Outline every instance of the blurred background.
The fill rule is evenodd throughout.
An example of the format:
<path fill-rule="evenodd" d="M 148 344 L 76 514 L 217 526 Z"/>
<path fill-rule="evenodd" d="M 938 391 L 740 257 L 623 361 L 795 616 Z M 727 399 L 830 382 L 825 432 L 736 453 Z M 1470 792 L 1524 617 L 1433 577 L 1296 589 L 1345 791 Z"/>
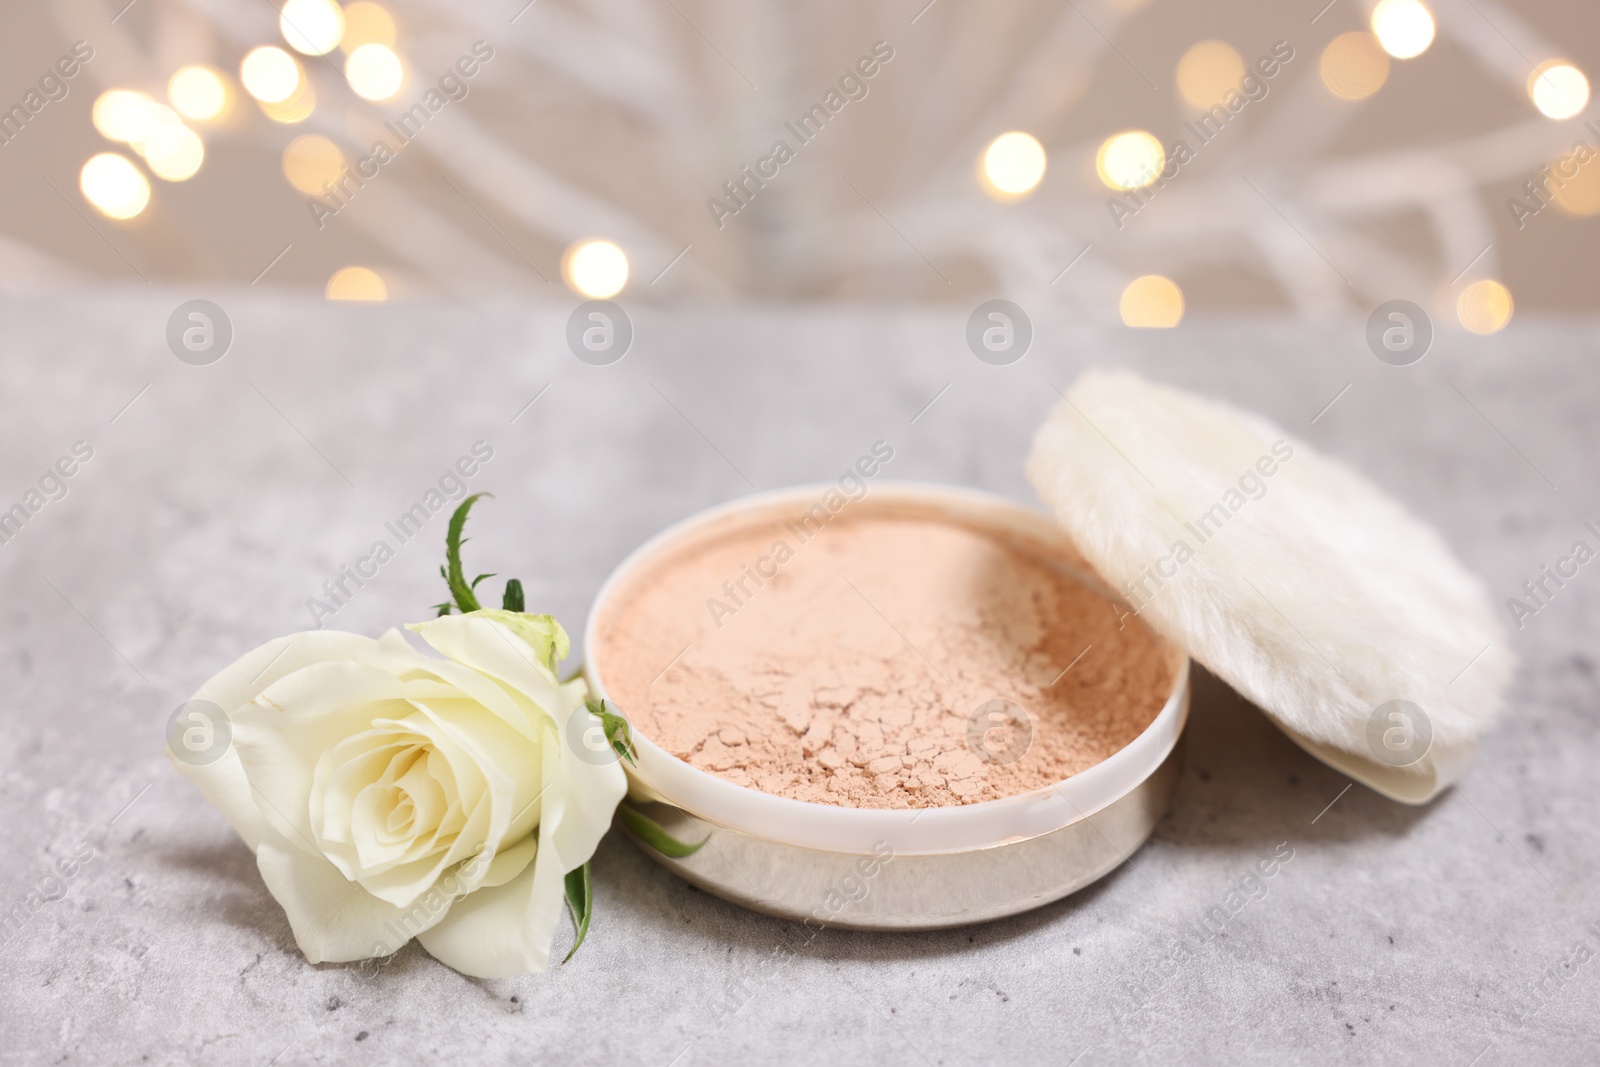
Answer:
<path fill-rule="evenodd" d="M 1170 0 L 755 5 L 709 0 L 641 2 L 354 0 L 57 0 L 13 7 L 0 47 L 0 286 L 17 293 L 101 285 L 225 283 L 351 300 L 484 299 L 571 304 L 574 294 L 656 304 L 678 299 L 960 304 L 1003 295 L 1112 325 L 1170 327 L 1186 316 L 1263 312 L 1332 319 L 1404 298 L 1430 310 L 1438 329 L 1495 333 L 1520 312 L 1590 310 L 1600 257 L 1600 126 L 1591 126 L 1588 76 L 1600 58 L 1590 7 L 1567 0 L 1306 0 L 1193 5 Z"/>

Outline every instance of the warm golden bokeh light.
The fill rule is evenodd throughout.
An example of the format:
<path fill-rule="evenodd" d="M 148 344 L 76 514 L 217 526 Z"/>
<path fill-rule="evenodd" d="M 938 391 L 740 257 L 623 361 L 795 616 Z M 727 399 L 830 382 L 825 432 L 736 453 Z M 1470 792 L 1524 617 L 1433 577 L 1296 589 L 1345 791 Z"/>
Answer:
<path fill-rule="evenodd" d="M 627 282 L 629 271 L 628 260 L 621 248 L 608 240 L 590 240 L 577 243 L 570 247 L 563 259 L 562 272 L 566 283 L 577 293 L 595 299 L 607 299 L 620 292 Z"/>
<path fill-rule="evenodd" d="M 297 51 L 309 55 L 322 55 L 338 47 L 345 30 L 345 20 L 342 10 L 334 0 L 287 0 L 280 12 L 280 31 L 288 44 Z"/>
<path fill-rule="evenodd" d="M 148 143 L 162 135 L 175 136 L 175 131 L 187 128 L 177 112 L 166 105 L 152 100 L 147 109 L 147 126 L 141 135 L 131 140 L 129 144 L 142 153 L 146 152 Z"/>
<path fill-rule="evenodd" d="M 1587 79 L 1580 70 L 1565 60 L 1551 60 L 1540 64 L 1530 76 L 1528 82 L 1528 92 L 1537 109 L 1547 117 L 1558 120 L 1569 118 L 1581 112 L 1588 102 L 1590 91 Z"/>
<path fill-rule="evenodd" d="M 986 190 L 993 196 L 1003 199 L 1016 199 L 1031 193 L 1041 181 L 1047 166 L 1046 153 L 1039 141 L 1027 132 L 1014 131 L 1003 134 L 993 140 L 984 152 L 980 173 Z"/>
<path fill-rule="evenodd" d="M 1492 334 L 1504 328 L 1511 319 L 1513 311 L 1513 300 L 1509 291 L 1501 282 L 1491 279 L 1482 279 L 1471 284 L 1461 293 L 1457 301 L 1458 319 L 1465 328 L 1476 334 Z"/>
<path fill-rule="evenodd" d="M 280 103 L 290 99 L 302 82 L 299 66 L 293 57 L 283 50 L 274 46 L 261 46 L 250 51 L 241 62 L 240 79 L 248 93 L 263 104 Z"/>
<path fill-rule="evenodd" d="M 323 136 L 312 134 L 296 138 L 285 149 L 282 161 L 283 173 L 292 186 L 299 191 L 308 195 L 324 195 L 326 185 L 336 183 L 345 164 L 342 152 L 334 142 Z"/>
<path fill-rule="evenodd" d="M 1328 44 L 1321 57 L 1320 74 L 1324 84 L 1334 95 L 1343 99 L 1356 100 L 1366 98 L 1379 90 L 1387 79 L 1390 65 L 1389 57 L 1371 34 L 1353 30 L 1336 38 Z"/>
<path fill-rule="evenodd" d="M 404 75 L 403 66 L 397 54 L 385 44 L 364 44 L 350 53 L 346 61 L 345 72 L 350 86 L 359 96 L 374 102 L 386 100 L 394 96 L 400 89 Z"/>
<path fill-rule="evenodd" d="M 303 80 L 289 99 L 280 102 L 270 103 L 263 102 L 259 105 L 266 116 L 276 122 L 284 124 L 295 124 L 303 121 L 313 113 L 316 103 L 315 93 L 309 80 Z"/>
<path fill-rule="evenodd" d="M 1408 59 L 1422 54 L 1431 44 L 1435 35 L 1435 23 L 1430 11 L 1420 0 L 1380 0 L 1371 14 L 1371 26 L 1380 46 L 1391 56 L 1398 59 Z"/>
<path fill-rule="evenodd" d="M 387 299 L 387 287 L 381 276 L 369 268 L 358 266 L 348 266 L 336 271 L 330 278 L 326 287 L 326 298 L 330 300 L 368 302 L 381 302 Z"/>
<path fill-rule="evenodd" d="M 127 90 L 110 90 L 100 96 L 92 107 L 92 120 L 97 130 L 108 139 L 127 143 L 143 154 L 149 155 L 149 145 L 156 142 L 159 146 L 158 151 L 164 158 L 177 149 L 179 140 L 185 132 L 190 133 L 177 112 L 143 93 Z"/>
<path fill-rule="evenodd" d="M 1190 47 L 1179 60 L 1176 73 L 1176 85 L 1181 98 L 1196 110 L 1207 110 L 1219 104 L 1228 91 L 1237 89 L 1246 72 L 1245 64 L 1238 51 L 1225 42 L 1218 40 L 1204 40 Z"/>
<path fill-rule="evenodd" d="M 352 51 L 365 44 L 380 44 L 392 47 L 396 42 L 396 28 L 392 17 L 380 4 L 364 0 L 359 0 L 344 8 L 345 30 L 341 45 L 346 51 Z"/>
<path fill-rule="evenodd" d="M 140 140 L 147 134 L 155 118 L 153 110 L 154 101 L 144 93 L 122 89 L 113 89 L 100 94 L 92 108 L 92 122 L 98 132 L 109 140 L 125 142 Z"/>
<path fill-rule="evenodd" d="M 180 68 L 168 82 L 168 97 L 174 109 L 185 118 L 201 121 L 217 118 L 228 106 L 229 90 L 220 73 L 209 67 L 196 64 Z"/>
<path fill-rule="evenodd" d="M 161 124 L 140 146 L 140 150 L 151 170 L 157 176 L 168 181 L 184 181 L 196 174 L 204 161 L 204 145 L 197 133 L 180 123 Z"/>
<path fill-rule="evenodd" d="M 1553 179 L 1551 198 L 1558 210 L 1575 217 L 1589 217 L 1600 214 L 1600 166 L 1593 160 L 1578 166 L 1576 160 L 1560 161 L 1551 168 L 1556 180 L 1562 181 L 1560 187 L 1556 188 Z M 1570 177 L 1565 176 L 1563 171 L 1573 170 Z"/>
<path fill-rule="evenodd" d="M 103 214 L 112 219 L 129 219 L 141 213 L 149 202 L 151 190 L 148 181 L 140 170 L 124 156 L 114 153 L 100 153 L 86 162 L 80 173 L 80 189 L 87 200 Z"/>
<path fill-rule="evenodd" d="M 1165 165 L 1166 157 L 1160 142 L 1150 133 L 1140 130 L 1134 130 L 1115 134 L 1104 141 L 1097 153 L 1096 169 L 1101 181 L 1108 187 L 1118 191 L 1142 188 L 1154 182 Z"/>
<path fill-rule="evenodd" d="M 1175 282 L 1161 275 L 1146 275 L 1135 279 L 1124 289 L 1120 302 L 1120 316 L 1127 326 L 1138 328 L 1170 328 L 1179 324 L 1184 312 L 1184 301 L 1182 291 Z"/>

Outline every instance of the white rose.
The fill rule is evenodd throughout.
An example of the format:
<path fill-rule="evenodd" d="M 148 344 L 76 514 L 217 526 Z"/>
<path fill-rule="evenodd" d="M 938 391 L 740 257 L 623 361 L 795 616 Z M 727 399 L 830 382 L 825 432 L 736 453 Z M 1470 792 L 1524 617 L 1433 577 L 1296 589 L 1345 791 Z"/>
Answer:
<path fill-rule="evenodd" d="M 544 969 L 564 901 L 564 876 L 590 859 L 627 788 L 617 763 L 579 760 L 563 741 L 563 729 L 586 695 L 581 679 L 561 685 L 552 668 L 565 650 L 565 633 L 541 634 L 501 611 L 447 616 L 411 627 L 444 659 L 419 654 L 394 630 L 377 640 L 328 630 L 295 634 L 257 648 L 207 682 L 193 698 L 220 706 L 232 727 L 232 748 L 204 767 L 174 759 L 254 851 L 267 888 L 285 910 L 300 948 L 311 963 L 349 961 L 390 954 L 414 936 L 437 959 L 470 976 L 503 977 Z"/>

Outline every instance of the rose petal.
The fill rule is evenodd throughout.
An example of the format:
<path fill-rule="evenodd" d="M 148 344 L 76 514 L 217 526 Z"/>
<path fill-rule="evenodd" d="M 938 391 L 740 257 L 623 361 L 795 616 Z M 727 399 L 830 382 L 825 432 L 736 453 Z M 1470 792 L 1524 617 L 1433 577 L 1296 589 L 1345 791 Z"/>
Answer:
<path fill-rule="evenodd" d="M 399 906 L 407 903 L 430 887 L 445 868 L 482 851 L 491 861 L 497 844 L 506 838 L 515 817 L 521 814 L 519 837 L 531 830 L 538 777 L 531 763 L 538 751 L 501 720 L 468 701 L 448 700 L 415 704 L 416 712 L 402 724 L 431 743 L 435 756 L 449 761 L 458 785 L 464 787 L 463 800 L 467 821 L 447 848 L 389 866 L 361 861 L 359 881 L 369 892 Z M 468 888 L 477 882 L 468 875 Z"/>
<path fill-rule="evenodd" d="M 439 680 L 460 690 L 462 695 L 480 703 L 528 738 L 537 737 L 535 721 L 543 717 L 537 703 L 530 696 L 514 691 L 501 681 L 468 665 L 441 659 L 426 660 L 426 671 Z"/>
<path fill-rule="evenodd" d="M 404 909 L 385 903 L 344 878 L 328 861 L 299 846 L 269 826 L 265 830 L 257 851 L 258 868 L 271 894 L 284 909 L 299 947 L 310 963 L 344 962 L 391 954 L 408 940 L 439 922 L 448 913 L 452 901 L 442 894 Z"/>
<path fill-rule="evenodd" d="M 626 778 L 616 762 L 593 766 L 576 759 L 566 752 L 555 729 L 551 727 L 542 751 L 543 777 L 547 784 L 533 865 L 502 886 L 480 889 L 459 900 L 446 917 L 418 939 L 433 956 L 462 973 L 484 978 L 506 977 L 546 969 L 552 938 L 564 904 L 564 875 L 589 860 L 609 826 L 614 809 L 626 792 Z"/>
<path fill-rule="evenodd" d="M 168 751 L 168 758 L 175 769 L 187 777 L 196 785 L 204 799 L 222 814 L 245 844 L 253 851 L 258 847 L 263 828 L 263 820 L 254 800 L 236 750 L 231 748 L 210 764 L 197 766 L 180 761 Z"/>
<path fill-rule="evenodd" d="M 538 844 L 537 835 L 531 834 L 511 846 L 501 849 L 487 866 L 480 883 L 481 888 L 490 888 L 503 885 L 519 875 L 535 858 Z"/>
<path fill-rule="evenodd" d="M 446 616 L 410 627 L 440 654 L 504 682 L 513 690 L 532 700 L 558 727 L 564 724 L 562 715 L 582 702 L 586 687 L 580 678 L 564 685 L 558 682 L 545 666 L 537 660 L 533 649 L 509 628 L 482 616 L 468 614 Z"/>
<path fill-rule="evenodd" d="M 420 943 L 437 959 L 461 973 L 480 978 L 510 977 L 546 969 L 555 928 L 561 915 L 564 892 L 562 862 L 553 849 L 540 844 L 534 861 L 504 885 L 480 889 L 457 901 L 437 924 L 417 936 Z"/>
<path fill-rule="evenodd" d="M 264 818 L 286 835 L 312 838 L 309 799 L 314 769 L 322 754 L 346 737 L 367 729 L 375 718 L 405 716 L 412 708 L 405 700 L 408 693 L 425 691 L 430 694 L 441 687 L 435 682 L 402 682 L 378 667 L 356 662 L 314 663 L 277 681 L 234 714 L 233 741 Z"/>
<path fill-rule="evenodd" d="M 540 823 L 540 835 L 552 834 L 562 857 L 578 857 L 567 869 L 573 869 L 589 858 L 611 825 L 615 811 L 629 787 L 619 759 L 597 764 L 576 757 L 568 748 L 563 731 L 553 727 L 545 748 L 544 774 L 546 782 L 554 783 L 546 795 L 547 806 Z M 553 813 L 547 803 L 556 798 L 561 802 L 559 811 Z"/>
<path fill-rule="evenodd" d="M 386 654 L 371 638 L 338 631 L 317 631 L 292 634 L 266 643 L 244 655 L 204 683 L 192 699 L 216 704 L 229 716 L 230 726 L 236 711 L 277 680 L 312 663 L 341 658 L 373 657 Z M 252 851 L 260 840 L 263 820 L 235 749 L 231 749 L 209 765 L 197 766 L 170 758 L 176 769 L 196 784 L 207 801 L 225 817 Z M 404 645 L 404 639 L 395 631 L 390 631 Z"/>

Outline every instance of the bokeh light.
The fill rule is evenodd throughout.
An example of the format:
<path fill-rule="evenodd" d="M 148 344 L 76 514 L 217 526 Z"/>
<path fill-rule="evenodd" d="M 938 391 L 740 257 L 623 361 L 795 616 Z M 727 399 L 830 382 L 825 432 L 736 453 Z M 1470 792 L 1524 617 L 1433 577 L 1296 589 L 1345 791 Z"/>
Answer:
<path fill-rule="evenodd" d="M 151 190 L 148 181 L 140 170 L 127 158 L 117 153 L 100 153 L 86 162 L 80 173 L 80 189 L 87 200 L 103 214 L 112 219 L 129 219 L 141 213 L 149 202 Z"/>
<path fill-rule="evenodd" d="M 1552 167 L 1551 200 L 1560 211 L 1575 217 L 1589 217 L 1600 214 L 1600 168 L 1593 159 L 1582 165 L 1577 165 L 1576 160 L 1570 158 L 1565 165 L 1560 160 Z M 1563 172 L 1575 170 L 1569 177 Z M 1559 179 L 1561 186 L 1554 186 Z"/>
<path fill-rule="evenodd" d="M 146 127 L 142 133 L 129 142 L 134 148 L 142 153 L 146 151 L 149 143 L 163 134 L 187 128 L 176 111 L 164 104 L 151 100 L 146 113 Z"/>
<path fill-rule="evenodd" d="M 338 270 L 330 278 L 324 291 L 328 300 L 369 302 L 382 302 L 388 298 L 387 287 L 382 277 L 371 269 L 360 266 L 348 266 Z"/>
<path fill-rule="evenodd" d="M 282 35 L 292 48 L 306 55 L 323 55 L 338 47 L 345 30 L 345 20 L 342 10 L 334 0 L 288 0 L 281 9 L 279 24 Z"/>
<path fill-rule="evenodd" d="M 1581 112 L 1588 102 L 1590 90 L 1587 78 L 1580 70 L 1565 60 L 1551 60 L 1540 64 L 1530 76 L 1528 82 L 1528 92 L 1536 108 L 1547 117 L 1558 120 L 1569 118 Z"/>
<path fill-rule="evenodd" d="M 240 79 L 248 93 L 263 104 L 279 103 L 289 100 L 303 81 L 298 64 L 287 52 L 274 46 L 261 46 L 250 51 L 241 62 Z"/>
<path fill-rule="evenodd" d="M 204 121 L 216 118 L 226 110 L 229 100 L 229 90 L 220 73 L 208 66 L 192 65 L 181 68 L 169 79 L 167 97 L 178 113 L 191 120 Z"/>
<path fill-rule="evenodd" d="M 160 125 L 139 147 L 152 172 L 162 179 L 173 182 L 186 180 L 198 172 L 204 160 L 204 145 L 197 133 L 180 122 Z"/>
<path fill-rule="evenodd" d="M 305 120 L 313 113 L 316 103 L 316 96 L 310 80 L 302 80 L 291 97 L 283 101 L 271 103 L 261 102 L 259 105 L 266 116 L 276 122 L 284 124 L 295 124 Z"/>
<path fill-rule="evenodd" d="M 110 140 L 130 143 L 145 138 L 156 120 L 155 102 L 145 93 L 123 89 L 113 89 L 100 94 L 92 108 L 92 123 L 100 134 Z"/>
<path fill-rule="evenodd" d="M 981 174 L 985 189 L 993 196 L 1003 199 L 1016 199 L 1031 193 L 1041 181 L 1048 165 L 1046 153 L 1039 141 L 1027 132 L 1014 131 L 1001 134 L 989 144 L 982 158 Z"/>
<path fill-rule="evenodd" d="M 1322 53 L 1319 70 L 1323 83 L 1334 95 L 1343 99 L 1356 100 L 1368 97 L 1377 92 L 1387 79 L 1390 65 L 1389 57 L 1372 35 L 1361 31 L 1352 31 L 1334 38 Z"/>
<path fill-rule="evenodd" d="M 396 28 L 392 17 L 380 4 L 364 0 L 359 0 L 344 9 L 345 30 L 341 45 L 346 51 L 352 51 L 366 44 L 380 44 L 392 47 L 396 42 Z"/>
<path fill-rule="evenodd" d="M 1510 321 L 1513 311 L 1513 300 L 1510 292 L 1501 282 L 1491 279 L 1482 279 L 1471 284 L 1461 293 L 1457 301 L 1457 317 L 1465 328 L 1476 334 L 1492 334 L 1504 328 Z"/>
<path fill-rule="evenodd" d="M 1150 133 L 1139 129 L 1116 134 L 1106 139 L 1098 150 L 1096 161 L 1096 170 L 1102 182 L 1113 190 L 1128 190 L 1142 188 L 1154 182 L 1165 165 L 1166 157 L 1160 142 Z"/>
<path fill-rule="evenodd" d="M 191 134 L 176 111 L 143 93 L 127 90 L 111 90 L 99 96 L 92 109 L 92 120 L 98 131 L 108 139 L 127 143 L 143 154 L 148 155 L 152 143 L 157 144 L 159 153 L 165 158 L 179 149 L 179 141 L 185 133 Z M 192 146 L 185 146 L 182 150 L 187 153 Z"/>
<path fill-rule="evenodd" d="M 1218 105 L 1229 90 L 1236 90 L 1247 71 L 1242 57 L 1231 45 L 1219 40 L 1204 40 L 1190 47 L 1179 60 L 1176 73 L 1176 85 L 1181 98 L 1192 107 L 1199 110 L 1207 110 Z"/>
<path fill-rule="evenodd" d="M 308 195 L 324 195 L 326 185 L 337 182 L 345 163 L 343 153 L 335 143 L 323 136 L 312 134 L 296 138 L 285 149 L 282 161 L 283 173 L 292 186 L 299 191 Z"/>
<path fill-rule="evenodd" d="M 608 240 L 588 240 L 571 245 L 564 257 L 562 267 L 563 276 L 570 288 L 582 295 L 595 299 L 607 299 L 620 292 L 627 282 L 629 271 L 628 260 L 621 248 Z"/>
<path fill-rule="evenodd" d="M 1162 275 L 1146 275 L 1135 279 L 1124 289 L 1120 301 L 1120 316 L 1127 326 L 1138 328 L 1171 328 L 1179 324 L 1184 312 L 1184 301 L 1182 291 L 1176 283 Z"/>
<path fill-rule="evenodd" d="M 350 53 L 346 61 L 345 72 L 351 88 L 360 96 L 370 101 L 382 101 L 393 97 L 400 89 L 404 76 L 403 66 L 397 54 L 386 45 L 374 43 L 360 46 Z"/>
<path fill-rule="evenodd" d="M 1381 48 L 1395 59 L 1408 59 L 1420 55 L 1431 45 L 1435 35 L 1435 23 L 1430 11 L 1420 0 L 1380 0 L 1371 14 L 1371 28 Z"/>

